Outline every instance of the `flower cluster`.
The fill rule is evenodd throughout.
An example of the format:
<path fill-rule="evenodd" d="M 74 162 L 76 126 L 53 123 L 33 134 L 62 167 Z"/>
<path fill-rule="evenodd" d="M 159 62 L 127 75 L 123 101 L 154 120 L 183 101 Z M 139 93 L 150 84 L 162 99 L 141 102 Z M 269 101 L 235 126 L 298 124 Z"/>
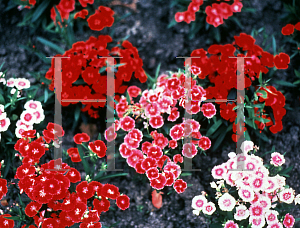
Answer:
<path fill-rule="evenodd" d="M 278 174 L 274 176 L 270 176 L 269 170 L 265 167 L 261 158 L 248 152 L 253 150 L 253 142 L 249 141 L 244 141 L 241 147 L 244 153 L 238 154 L 231 152 L 229 155 L 230 159 L 226 162 L 220 165 L 215 166 L 212 170 L 212 176 L 219 181 L 211 183 L 211 187 L 216 189 L 216 199 L 219 210 L 228 212 L 224 226 L 228 228 L 231 227 L 237 227 L 246 220 L 253 228 L 262 228 L 267 224 L 268 228 L 283 227 L 292 227 L 295 220 L 292 215 L 285 213 L 277 208 L 285 206 L 279 204 L 286 204 L 299 203 L 298 199 L 300 195 L 295 197 L 295 191 L 285 184 L 286 178 Z M 212 202 L 208 203 L 204 195 L 193 197 L 192 206 L 195 214 L 199 214 L 201 210 L 205 214 L 210 215 L 217 211 L 215 204 Z M 271 156 L 271 164 L 275 166 L 281 166 L 284 162 L 284 156 L 275 151 Z M 232 214 L 232 219 L 229 218 Z M 206 208 L 208 204 L 209 209 Z M 221 215 L 222 213 L 217 212 Z"/>
<path fill-rule="evenodd" d="M 69 227 L 76 223 L 81 223 L 79 228 L 90 227 L 101 227 L 100 218 L 100 214 L 109 210 L 110 204 L 109 198 L 115 200 L 118 207 L 123 210 L 129 208 L 129 196 L 120 193 L 118 187 L 110 184 L 102 184 L 97 181 L 81 181 L 81 177 L 78 170 L 69 166 L 65 163 L 62 163 L 61 159 L 55 161 L 53 160 L 47 163 L 38 166 L 40 159 L 48 149 L 51 141 L 55 142 L 64 135 L 64 131 L 61 126 L 50 122 L 47 127 L 43 132 L 43 137 L 38 136 L 35 140 L 35 130 L 26 131 L 22 133 L 22 138 L 17 141 L 15 148 L 22 156 L 22 165 L 17 168 L 15 178 L 19 180 L 18 185 L 20 190 L 20 194 L 25 193 L 32 201 L 25 207 L 25 214 L 29 217 L 33 217 L 36 227 L 42 226 L 43 228 L 54 227 Z M 74 136 L 76 143 L 81 143 L 87 140 L 85 135 L 79 135 Z M 72 183 L 77 183 L 75 192 L 71 192 L 70 187 Z M 61 165 L 56 165 L 59 160 Z"/>
<path fill-rule="evenodd" d="M 97 100 L 99 99 L 106 100 L 107 82 L 107 76 L 100 73 L 99 72 L 102 67 L 106 67 L 106 58 L 99 58 L 102 56 L 116 55 L 122 57 L 119 63 L 124 65 L 118 67 L 118 71 L 116 72 L 114 81 L 116 94 L 115 99 L 119 100 L 120 96 L 118 94 L 123 94 L 128 86 L 123 85 L 123 81 L 127 82 L 130 81 L 132 74 L 142 82 L 146 81 L 147 77 L 142 67 L 143 63 L 139 56 L 137 49 L 129 42 L 127 41 L 122 42 L 122 46 L 112 48 L 110 52 L 107 48 L 107 44 L 112 41 L 111 37 L 107 35 L 99 35 L 98 38 L 94 37 L 90 37 L 86 42 L 81 41 L 73 44 L 72 49 L 65 52 L 63 56 L 68 56 L 69 58 L 62 60 L 62 99 L 71 99 L 75 100 L 92 99 Z M 83 102 L 81 103 L 87 106 L 81 111 L 88 111 L 89 115 L 95 118 L 99 117 L 98 112 L 91 108 L 105 107 L 105 102 L 96 102 Z M 48 71 L 45 76 L 47 79 L 52 80 L 49 89 L 53 91 L 54 89 L 54 60 L 51 67 Z M 88 85 L 82 85 L 76 86 L 72 84 L 81 79 Z M 65 101 L 60 104 L 65 107 L 66 105 L 79 103 L 75 101 L 71 102 Z"/>
<path fill-rule="evenodd" d="M 284 35 L 289 36 L 287 35 L 292 35 L 294 33 L 294 29 L 298 30 L 299 32 L 300 30 L 300 23 L 299 21 L 296 25 L 290 24 L 288 24 L 282 28 L 281 33 Z"/>
<path fill-rule="evenodd" d="M 10 87 L 12 88 L 10 92 L 11 94 L 15 94 L 18 89 L 17 96 L 17 98 L 21 97 L 21 92 L 19 92 L 23 89 L 27 89 L 30 88 L 30 81 L 28 79 L 24 78 L 9 78 L 8 80 L 4 80 L 6 79 L 2 77 L 0 82 L 1 82 L 8 87 Z"/>
<path fill-rule="evenodd" d="M 207 99 L 226 99 L 230 91 L 237 89 L 237 60 L 232 56 L 243 57 L 249 57 L 245 60 L 244 68 L 246 96 L 251 97 L 254 95 L 253 103 L 258 105 L 258 97 L 261 104 L 265 101 L 265 105 L 272 107 L 276 122 L 272 122 L 270 117 L 266 118 L 264 106 L 254 108 L 255 112 L 250 117 L 251 110 L 248 111 L 250 122 L 254 119 L 258 128 L 263 129 L 266 122 L 270 129 L 274 134 L 282 130 L 282 124 L 281 120 L 285 113 L 284 104 L 285 106 L 285 98 L 283 94 L 271 86 L 266 86 L 262 84 L 257 88 L 254 82 L 261 81 L 262 73 L 266 74 L 269 72 L 269 68 L 286 69 L 290 61 L 289 55 L 282 53 L 274 56 L 255 44 L 255 40 L 252 36 L 242 33 L 238 36 L 234 36 L 235 40 L 234 44 L 216 45 L 211 45 L 207 51 L 200 49 L 194 50 L 191 54 L 192 57 L 198 56 L 202 58 L 192 58 L 192 66 L 199 69 L 198 77 L 201 79 L 208 77 L 209 83 L 214 86 L 210 86 L 205 89 Z M 235 122 L 236 117 L 235 104 L 216 102 L 220 107 L 220 117 L 231 122 Z M 248 89 L 253 85 L 257 91 L 254 94 Z M 235 141 L 238 139 L 234 133 L 231 138 Z M 233 133 L 236 128 L 235 123 L 233 123 Z M 208 52 L 211 56 L 208 57 Z M 250 101 L 250 106 L 253 105 Z M 252 128 L 255 128 L 254 123 Z"/>
<path fill-rule="evenodd" d="M 205 11 L 207 15 L 206 19 L 207 23 L 213 25 L 214 27 L 218 27 L 220 25 L 224 23 L 223 19 L 227 19 L 231 16 L 232 16 L 234 12 L 241 12 L 243 5 L 240 0 L 235 0 L 233 4 L 229 4 L 224 2 L 219 3 L 221 4 L 214 3 L 210 6 L 206 6 Z M 189 5 L 187 11 L 183 12 L 178 12 L 175 14 L 175 18 L 176 22 L 180 22 L 184 21 L 189 24 L 191 21 L 195 21 L 195 15 L 197 11 L 199 11 L 200 6 L 203 5 L 204 1 L 202 0 L 192 0 L 192 1 Z M 224 1 L 228 1 L 230 0 L 226 0 Z"/>
<path fill-rule="evenodd" d="M 125 158 L 129 166 L 133 167 L 137 173 L 146 174 L 152 187 L 158 190 L 162 189 L 166 186 L 173 186 L 177 193 L 182 193 L 188 185 L 183 180 L 177 179 L 181 173 L 181 168 L 178 163 L 183 163 L 183 156 L 193 158 L 198 152 L 199 148 L 206 150 L 210 148 L 211 144 L 210 139 L 200 134 L 200 123 L 192 119 L 187 119 L 182 122 L 177 123 L 180 119 L 180 107 L 184 110 L 191 114 L 196 114 L 201 111 L 205 117 L 211 118 L 216 114 L 216 110 L 213 104 L 208 103 L 201 106 L 201 102 L 205 100 L 205 90 L 200 86 L 196 84 L 196 80 L 191 80 L 191 104 L 189 108 L 186 108 L 185 103 L 187 89 L 184 87 L 186 80 L 186 75 L 182 73 L 171 73 L 170 77 L 165 74 L 159 76 L 156 83 L 152 89 L 142 91 L 138 87 L 134 86 L 129 87 L 127 91 L 129 96 L 129 101 L 123 96 L 115 108 L 120 119 L 115 121 L 115 124 L 105 131 L 105 136 L 108 141 L 114 140 L 117 136 L 117 132 L 121 130 L 125 133 L 124 142 L 120 145 L 119 150 L 122 157 Z M 190 135 L 194 139 L 189 143 L 178 143 Z M 181 154 L 174 154 L 172 161 L 167 155 L 179 150 Z M 134 103 L 132 98 L 136 98 L 141 94 L 138 102 Z M 148 137 L 149 133 L 152 136 L 143 143 L 143 138 Z M 158 132 L 161 128 L 166 135 Z M 135 118 L 129 117 L 131 113 Z M 148 134 L 142 133 L 147 130 Z M 141 127 L 136 126 L 137 122 Z"/>

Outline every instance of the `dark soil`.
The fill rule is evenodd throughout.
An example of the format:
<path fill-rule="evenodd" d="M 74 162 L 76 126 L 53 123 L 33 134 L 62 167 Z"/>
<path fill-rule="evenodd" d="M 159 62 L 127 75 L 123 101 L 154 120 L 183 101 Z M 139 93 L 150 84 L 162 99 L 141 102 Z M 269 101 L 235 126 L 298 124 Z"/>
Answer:
<path fill-rule="evenodd" d="M 193 185 L 181 194 L 174 193 L 167 195 L 169 188 L 164 191 L 162 209 L 155 209 L 151 202 L 151 188 L 148 181 L 136 174 L 133 169 L 128 167 L 122 158 L 118 158 L 118 165 L 130 174 L 125 178 L 114 178 L 107 181 L 118 186 L 121 192 L 128 195 L 131 200 L 129 209 L 122 211 L 118 209 L 115 211 L 111 210 L 101 215 L 101 221 L 103 225 L 109 226 L 117 222 L 121 222 L 116 227 L 139 227 L 143 228 L 164 227 L 168 228 L 183 227 L 208 227 L 204 217 L 193 215 L 191 205 L 192 198 L 204 191 L 209 192 L 212 179 L 210 171 L 214 166 L 225 162 L 228 158 L 227 154 L 231 151 L 235 151 L 235 146 L 233 142 L 226 150 L 212 153 L 208 151 L 208 156 L 198 155 L 193 159 L 193 168 L 202 170 L 198 172 L 193 172 L 192 176 L 182 177 L 186 182 Z M 139 49 L 139 55 L 143 59 L 145 71 L 154 76 L 157 65 L 161 62 L 161 72 L 172 70 L 176 71 L 178 67 L 183 68 L 183 59 L 176 59 L 176 56 L 189 56 L 194 49 L 202 48 L 207 49 L 213 42 L 205 32 L 198 34 L 193 40 L 188 40 L 186 35 L 189 29 L 189 25 L 181 23 L 172 28 L 167 29 L 168 24 L 173 18 L 176 11 L 169 8 L 171 0 L 140 0 L 137 4 L 137 12 L 117 24 L 115 28 L 115 39 L 120 39 L 130 34 L 129 41 Z M 25 13 L 17 10 L 12 10 L 8 12 L 0 14 L 0 63 L 5 62 L 3 69 L 8 69 L 8 76 L 28 77 L 33 83 L 35 80 L 26 72 L 46 70 L 42 61 L 35 55 L 19 47 L 20 44 L 25 45 L 31 40 L 37 49 L 42 49 L 47 56 L 55 55 L 49 48 L 42 46 L 35 41 L 37 36 L 48 36 L 43 32 L 38 30 L 34 35 L 29 35 L 29 27 L 15 27 Z M 221 33 L 222 43 L 231 43 L 234 36 L 242 32 L 249 34 L 254 29 L 265 27 L 267 35 L 275 33 L 278 47 L 282 44 L 280 32 L 284 24 L 280 19 L 283 7 L 280 0 L 253 0 L 244 2 L 245 7 L 255 8 L 256 13 L 239 13 L 235 15 L 244 27 L 242 31 L 237 25 L 225 36 Z M 288 185 L 300 194 L 300 186 L 299 182 L 300 176 L 300 144 L 299 140 L 300 132 L 300 111 L 288 111 L 283 120 L 283 130 L 275 135 L 270 134 L 269 141 L 264 148 L 260 147 L 260 152 L 270 151 L 273 145 L 279 153 L 286 152 L 286 166 L 293 166 L 292 176 L 286 180 Z M 73 133 L 67 129 L 64 144 L 65 149 L 73 146 L 72 139 Z M 83 34 L 76 33 L 76 40 L 87 40 L 90 35 L 99 33 L 87 32 Z M 277 71 L 274 77 L 284 80 L 288 80 L 288 71 Z M 119 16 L 131 11 L 123 7 L 115 6 L 113 8 Z M 299 102 L 292 98 L 286 101 L 294 108 L 299 107 Z M 291 212 L 296 217 L 300 217 L 300 212 L 299 208 Z M 259 36 L 256 43 L 261 46 L 263 40 Z M 4 8 L 3 2 L 0 6 L 0 13 Z M 294 227 L 300 227 L 299 222 Z M 289 54 L 289 49 L 284 50 Z M 272 53 L 272 49 L 266 50 Z"/>

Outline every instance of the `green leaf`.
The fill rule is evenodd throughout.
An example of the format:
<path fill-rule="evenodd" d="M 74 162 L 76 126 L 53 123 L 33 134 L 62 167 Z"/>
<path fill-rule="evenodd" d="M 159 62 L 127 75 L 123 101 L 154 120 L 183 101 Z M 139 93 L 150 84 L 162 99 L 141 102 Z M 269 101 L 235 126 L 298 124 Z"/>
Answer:
<path fill-rule="evenodd" d="M 161 63 L 159 63 L 156 70 L 155 77 L 156 82 L 157 81 L 157 77 L 158 78 L 161 65 Z"/>
<path fill-rule="evenodd" d="M 213 124 L 207 132 L 206 135 L 207 137 L 211 135 L 221 126 L 222 122 L 222 120 L 220 119 L 215 123 Z"/>
<path fill-rule="evenodd" d="M 272 44 L 273 50 L 273 54 L 276 55 L 276 41 L 274 35 L 272 35 Z"/>
<path fill-rule="evenodd" d="M 296 80 L 298 81 L 293 82 L 294 85 L 300 84 L 300 80 Z"/>
<path fill-rule="evenodd" d="M 270 142 L 269 141 L 268 137 L 263 133 L 265 132 L 258 133 L 260 132 L 254 131 L 256 135 L 264 141 L 266 142 Z"/>
<path fill-rule="evenodd" d="M 284 86 L 291 87 L 295 87 L 297 86 L 292 83 L 286 81 L 280 80 L 274 80 L 274 83 Z"/>
<path fill-rule="evenodd" d="M 100 140 L 101 140 L 101 135 L 100 132 L 97 139 Z"/>
<path fill-rule="evenodd" d="M 5 100 L 2 94 L 0 94 L 0 104 L 5 105 Z"/>
<path fill-rule="evenodd" d="M 181 176 L 191 176 L 193 174 L 191 173 L 182 173 Z"/>
<path fill-rule="evenodd" d="M 259 79 L 258 80 L 260 85 L 262 86 L 262 72 L 260 72 L 259 75 Z"/>
<path fill-rule="evenodd" d="M 257 92 L 256 90 L 256 94 L 258 97 L 257 93 L 261 93 L 263 95 L 259 95 L 261 96 L 265 99 L 266 99 L 268 94 L 267 93 L 266 91 L 262 90 L 258 90 Z"/>
<path fill-rule="evenodd" d="M 280 175 L 289 173 L 291 170 L 292 172 L 293 166 L 291 166 L 286 169 L 281 171 L 280 174 Z"/>
<path fill-rule="evenodd" d="M 80 157 L 82 161 L 83 166 L 86 173 L 86 175 L 90 175 L 91 173 L 90 166 L 86 160 L 85 158 L 84 160 L 84 153 L 82 149 L 82 147 L 83 146 L 79 145 L 77 146 Z"/>
<path fill-rule="evenodd" d="M 296 70 L 294 70 L 295 75 L 300 78 L 300 72 Z"/>
<path fill-rule="evenodd" d="M 44 93 L 44 103 L 46 103 L 48 99 L 48 90 L 49 89 L 45 88 Z"/>
<path fill-rule="evenodd" d="M 51 48 L 61 54 L 64 54 L 65 51 L 60 47 L 52 42 L 41 37 L 37 37 L 37 41 L 38 41 L 43 44 Z"/>
<path fill-rule="evenodd" d="M 175 19 L 173 19 L 169 24 L 167 28 L 169 29 L 170 28 L 176 25 L 177 23 Z"/>
<path fill-rule="evenodd" d="M 256 13 L 256 9 L 255 8 L 243 7 L 242 10 L 243 12 L 247 12 Z"/>
<path fill-rule="evenodd" d="M 32 16 L 31 23 L 35 22 L 45 10 L 48 6 L 50 2 L 51 1 L 42 1 L 42 3 L 37 7 Z"/>
<path fill-rule="evenodd" d="M 115 174 L 103 176 L 97 178 L 96 176 L 94 179 L 94 181 L 99 181 L 110 178 L 123 176 L 127 176 L 129 174 L 127 173 L 118 173 L 120 174 Z"/>
<path fill-rule="evenodd" d="M 11 117 L 11 120 L 14 121 L 18 119 L 18 116 L 15 114 L 14 113 Z"/>
<path fill-rule="evenodd" d="M 223 141 L 226 135 L 227 131 L 226 132 L 226 127 L 224 126 L 222 126 L 219 131 L 221 132 L 219 136 L 214 144 L 212 148 L 212 151 L 215 151 L 220 145 Z"/>

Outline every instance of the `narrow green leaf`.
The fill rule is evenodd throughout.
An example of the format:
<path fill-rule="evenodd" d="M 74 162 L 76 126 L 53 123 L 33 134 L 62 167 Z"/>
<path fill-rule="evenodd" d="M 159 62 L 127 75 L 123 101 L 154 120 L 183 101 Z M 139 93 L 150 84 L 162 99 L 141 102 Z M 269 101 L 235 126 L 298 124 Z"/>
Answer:
<path fill-rule="evenodd" d="M 161 63 L 159 63 L 156 70 L 155 76 L 155 80 L 157 80 L 157 78 L 158 78 L 161 65 Z"/>
<path fill-rule="evenodd" d="M 90 175 L 91 171 L 90 169 L 90 165 L 88 163 L 86 159 L 84 159 L 84 153 L 82 149 L 81 145 L 79 145 L 77 146 L 80 157 L 82 161 L 82 162 L 86 175 Z"/>
<path fill-rule="evenodd" d="M 50 2 L 51 1 L 42 1 L 42 2 L 36 9 L 33 14 L 31 19 L 31 23 L 35 22 L 45 10 L 48 6 Z"/>
<path fill-rule="evenodd" d="M 48 99 L 48 90 L 49 89 L 45 88 L 44 93 L 44 103 L 46 103 Z"/>
<path fill-rule="evenodd" d="M 5 100 L 2 94 L 0 94 L 0 104 L 5 105 Z"/>
<path fill-rule="evenodd" d="M 286 81 L 280 80 L 274 80 L 274 83 L 284 86 L 291 87 L 295 87 L 297 86 L 292 83 Z"/>
<path fill-rule="evenodd" d="M 295 75 L 300 78 L 300 72 L 296 70 L 294 70 Z"/>
<path fill-rule="evenodd" d="M 61 54 L 64 54 L 65 51 L 60 47 L 52 42 L 41 37 L 37 37 L 37 41 L 38 41 L 43 44 L 51 48 Z"/>
<path fill-rule="evenodd" d="M 123 176 L 127 176 L 129 174 L 127 173 L 118 173 L 120 174 L 115 174 L 103 176 L 98 178 L 94 178 L 94 181 L 99 181 L 110 178 Z"/>
<path fill-rule="evenodd" d="M 167 28 L 169 29 L 170 28 L 176 25 L 177 23 L 174 18 L 169 24 Z"/>
<path fill-rule="evenodd" d="M 220 146 L 224 139 L 226 135 L 227 131 L 226 132 L 226 127 L 224 126 L 223 125 L 220 129 L 221 134 L 219 136 L 214 144 L 212 148 L 212 151 L 214 151 Z"/>
<path fill-rule="evenodd" d="M 210 136 L 211 135 L 221 126 L 222 122 L 222 121 L 220 118 L 217 122 L 212 125 L 208 131 L 207 130 L 206 136 Z"/>
<path fill-rule="evenodd" d="M 300 80 L 296 80 L 298 81 L 293 82 L 294 85 L 300 84 Z"/>
<path fill-rule="evenodd" d="M 193 174 L 191 173 L 182 173 L 181 176 L 191 176 Z"/>
<path fill-rule="evenodd" d="M 276 55 L 276 41 L 274 35 L 272 35 L 272 44 L 273 50 L 273 54 Z"/>

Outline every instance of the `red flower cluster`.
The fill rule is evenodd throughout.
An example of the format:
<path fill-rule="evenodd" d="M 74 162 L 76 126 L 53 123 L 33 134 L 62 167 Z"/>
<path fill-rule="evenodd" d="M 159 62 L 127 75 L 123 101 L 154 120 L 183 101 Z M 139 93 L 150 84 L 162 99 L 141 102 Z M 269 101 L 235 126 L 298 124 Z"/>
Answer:
<path fill-rule="evenodd" d="M 100 6 L 93 15 L 90 16 L 87 21 L 90 28 L 90 29 L 98 31 L 102 30 L 105 27 L 111 27 L 114 21 L 113 15 L 114 13 L 115 12 L 108 7 Z"/>
<path fill-rule="evenodd" d="M 20 152 L 23 157 L 21 166 L 17 168 L 15 178 L 19 179 L 18 185 L 21 193 L 25 192 L 28 197 L 32 200 L 25 208 L 25 214 L 30 217 L 33 217 L 35 225 L 39 228 L 42 223 L 42 228 L 57 227 L 69 227 L 76 223 L 81 223 L 79 228 L 90 227 L 101 227 L 100 218 L 100 214 L 109 210 L 110 204 L 109 198 L 115 200 L 118 207 L 123 210 L 129 208 L 129 197 L 125 195 L 120 194 L 118 187 L 110 184 L 102 184 L 96 181 L 89 182 L 85 181 L 80 182 L 81 178 L 80 174 L 76 169 L 71 167 L 66 164 L 61 162 L 61 167 L 55 167 L 55 161 L 53 160 L 38 167 L 39 159 L 45 152 L 45 148 L 48 150 L 49 145 L 44 144 L 45 136 L 32 141 L 31 138 L 22 138 L 16 142 L 15 149 Z M 47 134 L 46 138 L 51 140 L 56 138 L 49 133 L 56 134 L 53 131 L 53 123 L 49 123 L 47 129 L 42 133 Z M 79 142 L 86 141 L 85 135 L 77 134 L 74 138 Z M 78 183 L 75 192 L 70 192 L 69 188 L 71 183 Z M 74 148 L 69 148 L 68 153 L 72 154 L 79 153 Z M 6 219 L 9 225 L 2 227 L 13 227 L 11 221 Z M 55 171 L 55 169 L 68 169 L 67 173 L 64 171 Z M 46 216 L 45 211 L 51 211 L 50 217 Z M 32 136 L 32 133 L 24 132 L 23 135 L 28 135 Z M 6 183 L 4 188 L 0 179 L 1 188 L 5 191 Z M 1 215 L 0 224 L 5 221 Z M 64 133 L 58 134 L 62 136 Z"/>
<path fill-rule="evenodd" d="M 223 19 L 227 19 L 234 14 L 232 13 L 235 12 L 241 12 L 243 5 L 240 1 L 242 0 L 235 0 L 233 4 L 231 5 L 222 1 L 220 4 L 214 3 L 213 2 L 212 6 L 208 6 L 205 8 L 205 12 L 207 15 L 206 19 L 207 23 L 213 25 L 214 27 L 218 27 L 219 25 L 223 24 Z M 189 24 L 191 21 L 195 21 L 195 13 L 199 11 L 199 7 L 205 2 L 202 0 L 192 0 L 188 7 L 188 10 L 184 12 L 178 12 L 175 14 L 175 18 L 176 22 L 180 22 L 184 21 Z M 228 1 L 230 0 L 226 0 L 224 1 Z"/>
<path fill-rule="evenodd" d="M 181 123 L 175 124 L 180 115 L 177 104 L 191 114 L 196 114 L 201 111 L 205 117 L 212 118 L 216 113 L 216 109 L 212 103 L 206 103 L 201 106 L 201 102 L 205 100 L 206 93 L 204 89 L 196 84 L 196 80 L 191 79 L 191 105 L 188 109 L 185 105 L 186 96 L 185 91 L 186 76 L 181 73 L 175 73 L 170 76 L 166 75 L 162 75 L 157 78 L 156 89 L 144 90 L 137 104 L 131 100 L 130 106 L 123 95 L 116 106 L 116 110 L 120 120 L 115 121 L 115 124 L 105 131 L 105 136 L 107 141 L 111 141 L 116 138 L 116 134 L 121 128 L 125 133 L 124 142 L 120 145 L 119 150 L 122 157 L 125 158 L 129 166 L 133 167 L 137 173 L 145 174 L 149 180 L 152 187 L 158 190 L 162 189 L 166 186 L 173 186 L 178 193 L 182 193 L 187 186 L 186 183 L 178 178 L 181 172 L 181 168 L 177 163 L 183 163 L 183 156 L 192 158 L 198 153 L 198 149 L 206 150 L 210 148 L 212 142 L 206 137 L 201 135 L 200 130 L 200 124 L 196 121 L 192 119 L 185 120 Z M 149 132 L 153 139 L 152 142 L 148 140 L 143 143 L 143 132 L 135 125 L 141 121 L 136 119 L 140 116 L 148 122 L 152 129 L 161 129 L 167 120 L 173 125 L 168 132 L 168 138 L 162 133 L 158 133 L 156 130 Z M 189 143 L 182 145 L 181 155 L 177 154 L 173 155 L 173 162 L 164 152 L 167 146 L 175 151 L 181 139 L 190 136 L 194 139 Z M 135 86 L 128 87 L 128 93 L 130 97 L 137 97 L 142 91 Z M 149 130 L 148 124 L 145 121 L 143 126 Z M 135 121 L 129 114 L 131 113 L 136 116 Z M 164 114 L 169 114 L 165 119 Z"/>
<path fill-rule="evenodd" d="M 283 35 L 290 35 L 294 33 L 294 29 L 298 30 L 299 32 L 300 30 L 300 23 L 299 21 L 296 25 L 288 24 L 287 25 L 283 27 L 281 31 Z"/>
<path fill-rule="evenodd" d="M 235 41 L 233 44 L 217 45 L 211 45 L 206 53 L 206 50 L 200 49 L 194 50 L 191 54 L 191 56 L 199 56 L 202 58 L 192 58 L 192 65 L 201 69 L 198 75 L 199 79 L 204 79 L 208 76 L 209 82 L 215 85 L 205 89 L 207 99 L 227 99 L 230 90 L 237 87 L 237 60 L 229 57 L 235 56 L 234 52 L 239 51 L 238 57 L 252 57 L 248 59 L 244 59 L 245 87 L 247 89 L 251 86 L 256 77 L 258 79 L 261 72 L 266 74 L 269 70 L 267 69 L 275 66 L 278 69 L 286 69 L 290 60 L 289 56 L 285 53 L 281 53 L 275 57 L 271 54 L 262 50 L 262 48 L 255 44 L 255 39 L 249 35 L 241 32 L 240 36 L 235 36 Z M 275 100 L 269 92 L 267 100 L 271 99 L 273 103 L 273 114 L 277 116 L 278 123 L 269 129 L 274 133 L 280 131 L 280 120 L 285 113 L 284 111 L 284 96 L 279 92 L 275 91 Z M 235 103 L 229 104 L 215 102 L 220 105 L 220 114 L 222 118 L 231 122 L 234 122 L 236 118 L 236 113 L 233 109 L 236 105 Z M 260 122 L 256 120 L 257 127 L 262 127 Z M 260 95 L 260 102 L 265 101 Z M 235 126 L 233 126 L 233 130 L 235 133 Z M 272 126 L 269 122 L 267 126 Z M 209 52 L 210 57 L 206 56 Z M 234 134 L 232 138 L 236 138 Z M 245 55 L 241 53 L 246 52 Z"/>
<path fill-rule="evenodd" d="M 62 60 L 62 99 L 71 99 L 76 100 L 81 99 L 106 99 L 107 83 L 107 76 L 99 74 L 99 70 L 103 67 L 106 67 L 106 62 L 105 58 L 99 58 L 102 56 L 116 55 L 122 57 L 119 64 L 125 64 L 119 67 L 115 75 L 115 98 L 118 102 L 120 95 L 117 94 L 123 94 L 128 86 L 123 85 L 123 81 L 130 81 L 132 74 L 142 82 L 146 81 L 147 77 L 143 69 L 142 70 L 143 63 L 136 48 L 128 41 L 124 41 L 121 47 L 114 47 L 110 52 L 107 48 L 107 43 L 112 41 L 111 37 L 107 35 L 100 35 L 98 38 L 92 37 L 86 42 L 81 41 L 73 44 L 72 49 L 65 52 L 63 56 L 68 56 L 69 58 Z M 95 118 L 99 117 L 98 112 L 92 109 L 93 108 L 105 107 L 105 102 L 98 102 L 81 102 L 87 106 L 81 111 L 88 111 L 89 115 Z M 49 89 L 53 91 L 54 89 L 54 59 L 51 67 L 48 71 L 45 76 L 47 79 L 52 80 Z M 73 86 L 73 83 L 77 81 L 81 77 L 87 85 Z M 62 106 L 67 106 L 72 103 L 74 104 L 79 102 L 61 102 Z"/>
<path fill-rule="evenodd" d="M 70 12 L 73 12 L 71 11 L 75 10 L 75 0 L 60 0 L 59 4 L 56 7 L 60 15 L 62 22 L 64 22 L 64 19 L 68 20 Z M 52 7 L 50 12 L 51 12 L 50 18 L 51 16 L 51 18 L 54 22 L 56 25 L 56 17 L 57 15 L 54 7 Z M 59 24 L 61 23 L 59 22 L 58 22 Z"/>

